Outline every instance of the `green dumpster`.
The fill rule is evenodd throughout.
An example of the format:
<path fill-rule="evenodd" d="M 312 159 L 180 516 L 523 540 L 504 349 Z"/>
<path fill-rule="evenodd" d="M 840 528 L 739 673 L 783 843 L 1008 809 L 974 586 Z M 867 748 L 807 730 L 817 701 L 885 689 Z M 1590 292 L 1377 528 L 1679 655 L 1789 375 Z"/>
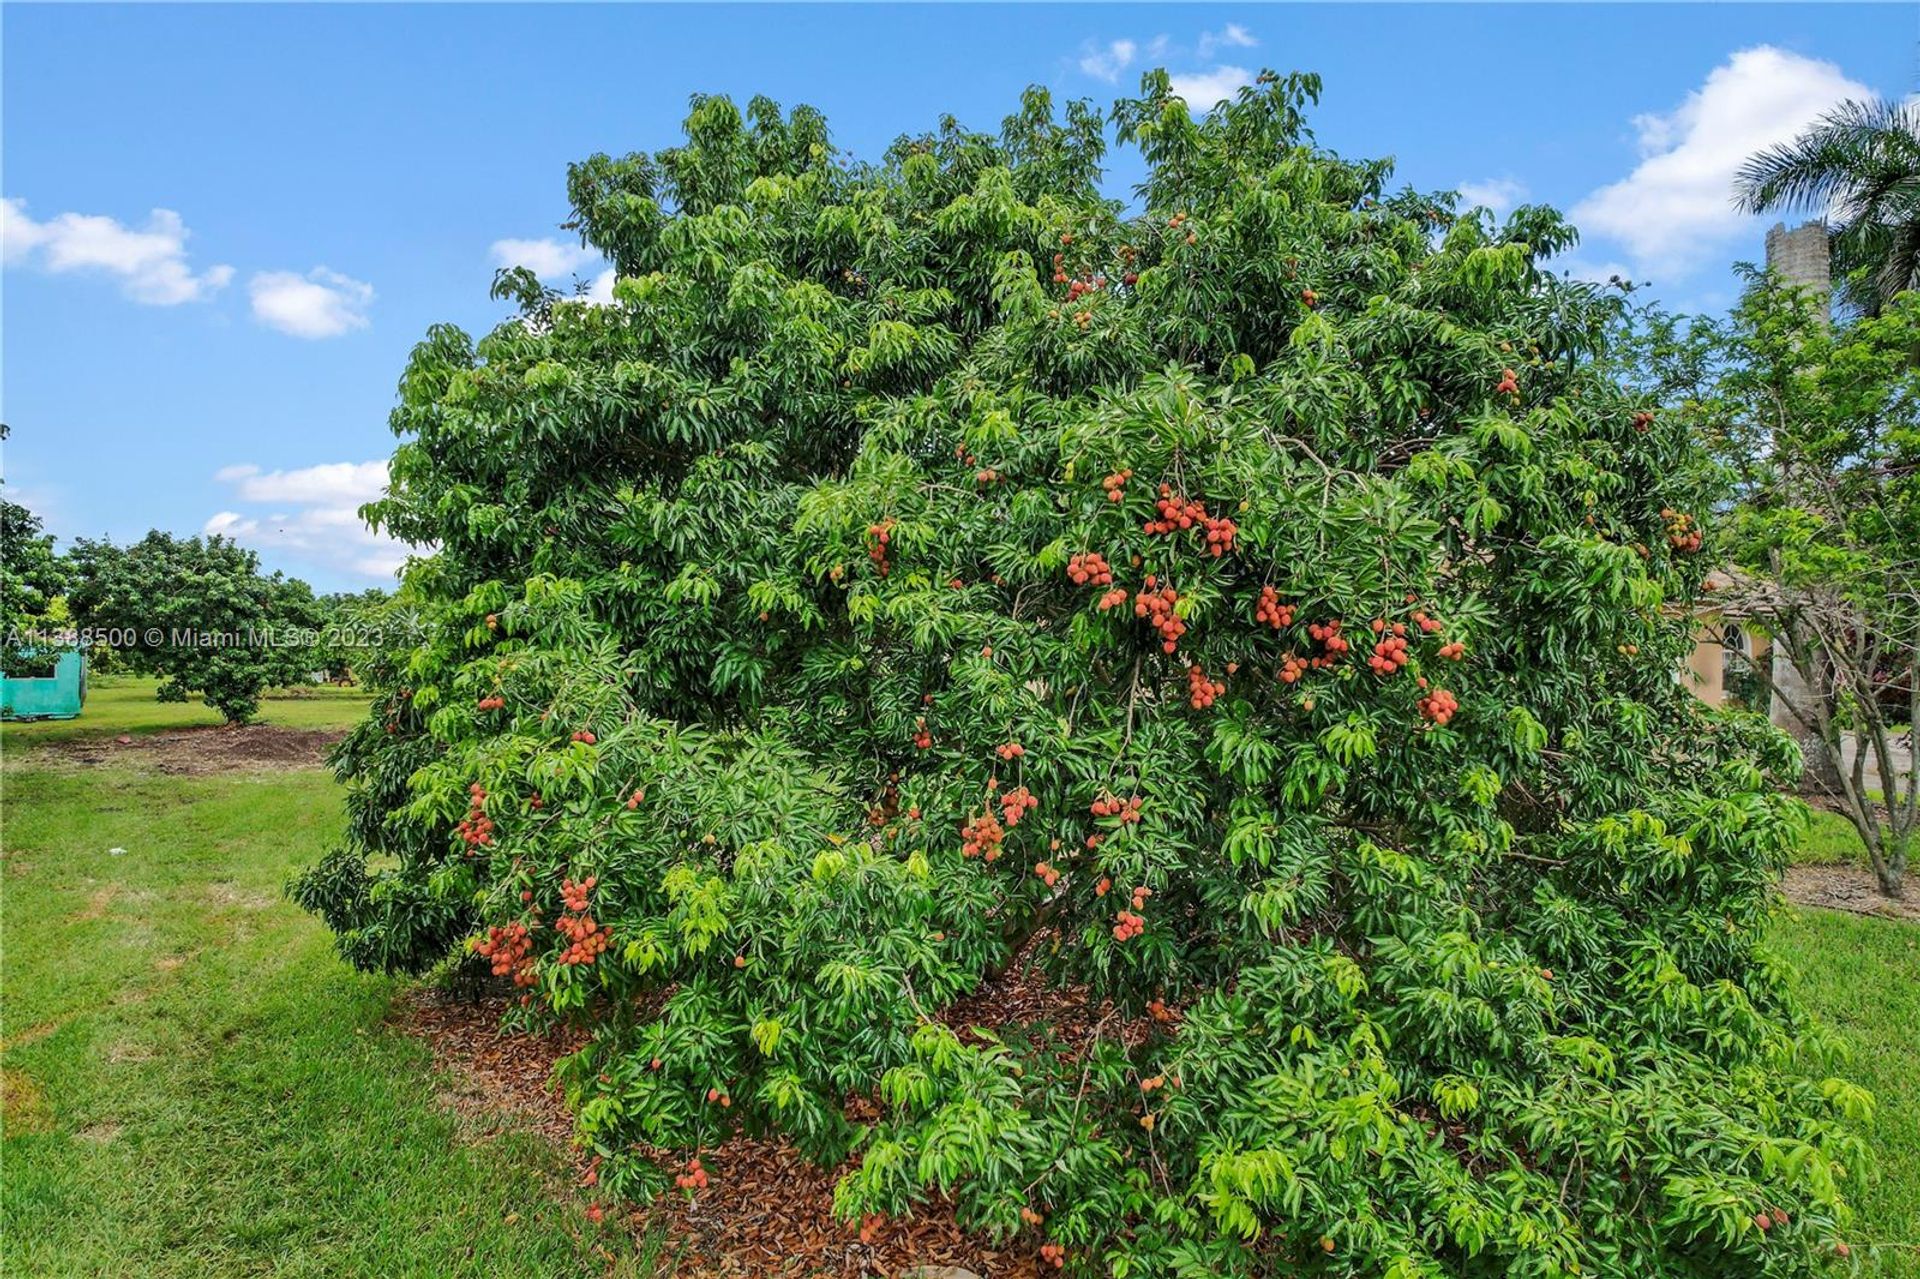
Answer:
<path fill-rule="evenodd" d="M 52 675 L 43 677 L 23 677 L 0 674 L 0 720 L 72 719 L 79 715 L 85 700 L 87 684 L 86 658 L 81 652 L 69 651 L 56 658 Z"/>

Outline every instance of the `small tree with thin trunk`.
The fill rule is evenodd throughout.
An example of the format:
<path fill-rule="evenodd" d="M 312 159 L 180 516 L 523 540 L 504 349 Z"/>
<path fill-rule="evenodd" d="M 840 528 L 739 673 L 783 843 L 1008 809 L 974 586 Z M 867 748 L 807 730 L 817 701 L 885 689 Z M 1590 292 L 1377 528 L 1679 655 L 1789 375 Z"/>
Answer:
<path fill-rule="evenodd" d="M 1915 656 L 1920 653 L 1920 379 L 1911 356 L 1920 346 L 1920 295 L 1902 294 L 1877 317 L 1829 328 L 1817 295 L 1759 274 L 1726 323 L 1696 322 L 1681 336 L 1663 329 L 1665 388 L 1723 459 L 1737 503 L 1721 534 L 1736 573 L 1722 600 L 1723 613 L 1763 629 L 1802 678 L 1791 683 L 1729 643 L 1771 696 L 1839 765 L 1828 796 L 1856 826 L 1883 892 L 1900 897 L 1920 807 L 1911 757 L 1920 705 Z"/>

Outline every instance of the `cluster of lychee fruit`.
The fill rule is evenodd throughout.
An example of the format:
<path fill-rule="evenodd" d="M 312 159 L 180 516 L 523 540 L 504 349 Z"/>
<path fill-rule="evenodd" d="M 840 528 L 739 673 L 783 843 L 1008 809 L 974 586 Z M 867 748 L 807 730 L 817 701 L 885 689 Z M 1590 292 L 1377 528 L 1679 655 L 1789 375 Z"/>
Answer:
<path fill-rule="evenodd" d="M 708 1175 L 699 1157 L 693 1157 L 688 1163 L 686 1171 L 676 1176 L 675 1182 L 678 1187 L 684 1190 L 697 1190 L 706 1188 L 708 1184 Z"/>
<path fill-rule="evenodd" d="M 917 749 L 924 750 L 929 749 L 932 744 L 932 739 L 924 717 L 916 717 L 915 725 L 916 729 L 913 739 L 913 743 Z"/>
<path fill-rule="evenodd" d="M 1170 484 L 1162 483 L 1156 505 L 1160 518 L 1147 521 L 1143 526 L 1143 531 L 1156 536 L 1190 529 L 1208 517 L 1203 503 L 1173 492 Z"/>
<path fill-rule="evenodd" d="M 1064 254 L 1056 253 L 1053 257 L 1054 273 L 1053 278 L 1054 284 L 1068 284 L 1068 302 L 1077 301 L 1082 295 L 1099 291 L 1107 287 L 1107 278 L 1103 275 L 1082 275 L 1076 278 L 1070 278 L 1065 268 Z"/>
<path fill-rule="evenodd" d="M 1107 475 L 1102 479 L 1102 487 L 1109 502 L 1118 503 L 1124 499 L 1125 485 L 1134 473 L 1130 467 Z"/>
<path fill-rule="evenodd" d="M 597 737 L 592 731 L 583 729 L 574 731 L 571 736 L 571 741 L 589 745 L 597 743 Z"/>
<path fill-rule="evenodd" d="M 1199 527 L 1204 531 L 1206 548 L 1217 559 L 1236 548 L 1237 524 L 1230 518 L 1209 516 L 1203 502 L 1174 493 L 1169 484 L 1162 484 L 1156 506 L 1160 518 L 1143 523 L 1143 530 L 1149 534 L 1164 535 Z"/>
<path fill-rule="evenodd" d="M 1011 761 L 1025 756 L 1024 746 L 1016 741 L 1010 741 L 995 747 L 995 753 L 1002 761 Z"/>
<path fill-rule="evenodd" d="M 1179 597 L 1172 587 L 1156 587 L 1156 576 L 1149 574 L 1144 580 L 1144 589 L 1135 595 L 1134 608 L 1136 617 L 1147 618 L 1161 636 L 1163 652 L 1170 654 L 1176 651 L 1179 640 L 1187 630 L 1186 624 L 1176 614 L 1175 610 Z"/>
<path fill-rule="evenodd" d="M 1458 710 L 1458 701 L 1451 692 L 1443 689 L 1434 689 L 1418 700 L 1417 707 L 1421 715 L 1437 725 L 1444 726 L 1448 724 Z"/>
<path fill-rule="evenodd" d="M 1374 632 L 1380 636 L 1368 660 L 1369 668 L 1382 676 L 1390 676 L 1409 664 L 1404 623 L 1393 623 L 1391 633 L 1382 633 L 1388 628 L 1383 619 L 1375 619 L 1372 624 Z"/>
<path fill-rule="evenodd" d="M 555 922 L 555 928 L 572 942 L 559 958 L 559 963 L 571 965 L 592 964 L 610 945 L 610 934 L 599 925 L 590 914 L 590 896 L 597 883 L 597 876 L 590 875 L 578 883 L 569 877 L 564 878 L 561 891 L 564 906 L 570 913 L 561 915 Z"/>
<path fill-rule="evenodd" d="M 1118 817 L 1122 825 L 1137 824 L 1141 821 L 1142 799 L 1137 795 L 1131 796 L 1124 800 L 1109 794 L 1092 801 L 1088 810 L 1096 817 Z"/>
<path fill-rule="evenodd" d="M 504 708 L 506 702 L 505 698 L 497 693 L 490 696 L 479 699 L 477 703 L 477 709 L 483 712 Z"/>
<path fill-rule="evenodd" d="M 1063 1244 L 1049 1242 L 1042 1245 L 1040 1249 L 1041 1259 L 1057 1269 L 1064 1268 L 1065 1258 L 1065 1248 Z"/>
<path fill-rule="evenodd" d="M 1039 800 L 1024 786 L 1020 786 L 1004 794 L 999 801 L 1002 811 L 1005 827 L 1011 828 L 1017 825 L 1024 814 L 1038 806 Z"/>
<path fill-rule="evenodd" d="M 1190 703 L 1194 709 L 1209 709 L 1226 690 L 1224 683 L 1209 679 L 1201 665 L 1195 662 L 1187 670 Z"/>
<path fill-rule="evenodd" d="M 1329 660 L 1333 657 L 1350 650 L 1350 642 L 1341 634 L 1342 624 L 1341 619 L 1333 619 L 1324 623 L 1310 623 L 1308 629 L 1309 637 L 1321 644 Z"/>
<path fill-rule="evenodd" d="M 888 555 L 891 537 L 891 532 L 895 522 L 891 518 L 868 526 L 867 535 L 871 539 L 867 552 L 879 575 L 883 577 L 889 574 L 891 565 Z"/>
<path fill-rule="evenodd" d="M 1110 586 L 1113 582 L 1113 574 L 1109 564 L 1102 554 L 1095 552 L 1075 553 L 1070 559 L 1067 570 L 1069 578 L 1077 585 Z"/>
<path fill-rule="evenodd" d="M 1668 540 L 1675 551 L 1684 554 L 1692 554 L 1701 548 L 1703 537 L 1701 530 L 1690 515 L 1677 512 L 1669 508 L 1662 508 L 1661 515 L 1665 523 Z"/>
<path fill-rule="evenodd" d="M 1453 641 L 1439 647 L 1436 651 L 1437 656 L 1445 660 L 1460 661 L 1464 658 L 1465 647 L 1463 642 Z"/>
<path fill-rule="evenodd" d="M 1511 367 L 1502 369 L 1502 377 L 1496 387 L 1496 394 L 1505 394 L 1518 396 L 1519 392 L 1516 372 Z"/>
<path fill-rule="evenodd" d="M 1043 861 L 1036 864 L 1034 868 L 1034 875 L 1042 880 L 1049 889 L 1056 886 L 1063 873 L 1049 862 Z"/>
<path fill-rule="evenodd" d="M 1650 428 L 1654 420 L 1654 414 L 1650 411 L 1643 410 L 1635 413 L 1632 418 L 1632 426 L 1638 433 L 1646 433 Z"/>
<path fill-rule="evenodd" d="M 516 987 L 532 985 L 534 981 L 530 959 L 532 940 L 528 927 L 523 923 L 517 921 L 503 926 L 490 927 L 486 939 L 475 939 L 471 946 L 475 953 L 491 961 L 491 970 L 494 976 L 513 975 L 513 982 Z"/>
<path fill-rule="evenodd" d="M 1123 943 L 1144 932 L 1145 922 L 1144 917 L 1133 911 L 1122 909 L 1115 914 L 1116 922 L 1111 931 L 1116 941 Z"/>
<path fill-rule="evenodd" d="M 1292 626 L 1296 609 L 1293 604 L 1282 602 L 1275 587 L 1266 584 L 1261 590 L 1254 614 L 1256 622 L 1266 624 L 1277 630 Z"/>
<path fill-rule="evenodd" d="M 998 860 L 1005 835 L 1005 827 L 989 812 L 983 812 L 970 819 L 962 831 L 962 856 L 969 859 L 978 856 L 988 863 Z"/>
<path fill-rule="evenodd" d="M 474 782 L 469 787 L 470 802 L 467 814 L 456 826 L 456 833 L 471 849 L 490 844 L 494 829 L 494 823 L 484 810 L 487 793 L 479 782 Z"/>

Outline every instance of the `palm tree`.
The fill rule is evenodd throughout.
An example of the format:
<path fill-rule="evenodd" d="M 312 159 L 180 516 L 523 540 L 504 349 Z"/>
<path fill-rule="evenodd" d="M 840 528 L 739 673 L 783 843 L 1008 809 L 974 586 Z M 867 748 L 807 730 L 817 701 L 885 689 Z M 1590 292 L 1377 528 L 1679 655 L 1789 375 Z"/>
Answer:
<path fill-rule="evenodd" d="M 1799 137 L 1753 155 L 1742 167 L 1736 179 L 1736 202 L 1746 212 L 1803 212 L 1828 219 L 1835 271 L 1844 300 L 1867 314 L 1877 314 L 1899 291 L 1920 287 L 1920 101 L 1848 101 L 1831 110 Z"/>

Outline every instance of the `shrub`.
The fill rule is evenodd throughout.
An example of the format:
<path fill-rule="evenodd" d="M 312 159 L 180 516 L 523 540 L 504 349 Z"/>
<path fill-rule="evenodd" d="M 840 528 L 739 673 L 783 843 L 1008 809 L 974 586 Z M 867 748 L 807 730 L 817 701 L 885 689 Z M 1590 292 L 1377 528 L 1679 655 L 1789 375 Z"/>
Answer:
<path fill-rule="evenodd" d="M 426 638 L 366 672 L 381 698 L 342 753 L 352 838 L 300 887 L 358 964 L 419 972 L 463 938 L 517 994 L 516 1019 L 591 1027 L 562 1074 L 607 1192 L 640 1195 L 733 1131 L 781 1131 L 823 1161 L 858 1153 L 836 1205 L 850 1219 L 950 1196 L 965 1220 L 1084 1274 L 1811 1274 L 1840 1238 L 1864 1095 L 1824 1073 L 1825 1048 L 1757 943 L 1798 811 L 1766 784 L 1793 751 L 1760 721 L 1705 711 L 1675 683 L 1712 537 L 1695 538 L 1712 479 L 1700 452 L 1597 362 L 1615 303 L 1538 265 L 1574 235 L 1550 210 L 1456 216 L 1449 197 L 1388 191 L 1388 165 L 1342 161 L 1308 142 L 1312 76 L 1271 77 L 1196 121 L 1155 72 L 1112 119 L 1147 164 L 1136 215 L 1097 193 L 1104 121 L 1033 90 L 996 138 L 947 123 L 864 166 L 838 157 L 817 114 L 696 98 L 683 147 L 573 167 L 574 226 L 618 268 L 613 305 L 593 306 L 503 275 L 522 312 L 476 343 L 443 326 L 417 347 L 402 384 L 385 528 L 434 550 L 408 572 Z M 1082 1029 L 974 1028 L 951 1006 L 1019 953 L 1044 968 Z M 849 1118 L 849 1093 L 882 1105 L 876 1125 Z M 689 1189 L 727 1170 L 708 1152 Z"/>

